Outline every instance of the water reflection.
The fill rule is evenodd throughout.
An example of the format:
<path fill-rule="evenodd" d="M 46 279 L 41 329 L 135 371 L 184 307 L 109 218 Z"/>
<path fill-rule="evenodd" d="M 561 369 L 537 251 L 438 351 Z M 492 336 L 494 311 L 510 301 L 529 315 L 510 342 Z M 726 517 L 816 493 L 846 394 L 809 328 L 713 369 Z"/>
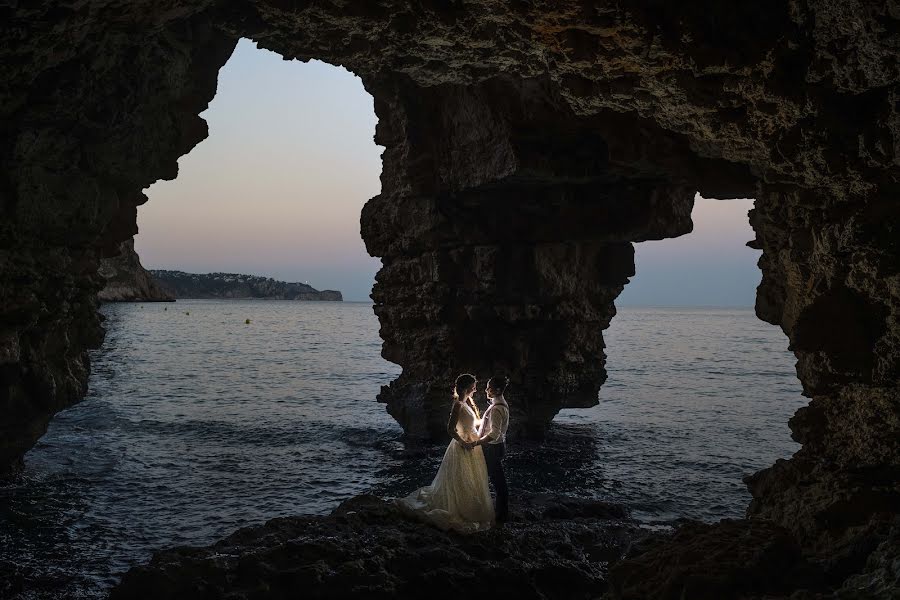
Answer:
<path fill-rule="evenodd" d="M 377 323 L 368 304 L 183 301 L 185 310 L 165 311 L 158 305 L 113 305 L 105 307 L 109 336 L 103 350 L 96 354 L 88 399 L 57 416 L 47 434 L 27 457 L 24 477 L 0 488 L 0 597 L 24 586 L 31 591 L 22 598 L 102 597 L 119 572 L 145 560 L 159 547 L 210 543 L 242 527 L 282 515 L 328 513 L 343 499 L 366 492 L 399 497 L 432 481 L 446 446 L 408 445 L 382 405 L 372 401 L 380 388 L 400 371 L 381 359 Z M 509 445 L 506 464 L 512 495 L 548 492 L 588 496 L 627 504 L 638 518 L 659 522 L 684 516 L 709 520 L 742 514 L 748 497 L 739 477 L 792 452 L 785 420 L 802 401 L 781 333 L 758 322 L 749 310 L 707 315 L 698 312 L 621 310 L 608 335 L 610 376 L 598 408 L 562 413 L 543 443 L 516 442 Z"/>

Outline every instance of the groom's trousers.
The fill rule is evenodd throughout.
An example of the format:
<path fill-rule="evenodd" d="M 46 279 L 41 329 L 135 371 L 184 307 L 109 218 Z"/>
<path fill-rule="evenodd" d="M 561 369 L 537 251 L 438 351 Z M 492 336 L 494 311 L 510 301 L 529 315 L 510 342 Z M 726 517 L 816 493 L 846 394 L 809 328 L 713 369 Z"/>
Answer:
<path fill-rule="evenodd" d="M 505 455 L 505 443 L 499 443 L 495 444 L 487 444 L 483 445 L 483 450 L 487 469 L 490 481 L 494 488 L 496 496 L 495 508 L 496 516 L 496 521 L 501 522 L 506 521 L 508 517 L 508 488 L 502 461 Z"/>

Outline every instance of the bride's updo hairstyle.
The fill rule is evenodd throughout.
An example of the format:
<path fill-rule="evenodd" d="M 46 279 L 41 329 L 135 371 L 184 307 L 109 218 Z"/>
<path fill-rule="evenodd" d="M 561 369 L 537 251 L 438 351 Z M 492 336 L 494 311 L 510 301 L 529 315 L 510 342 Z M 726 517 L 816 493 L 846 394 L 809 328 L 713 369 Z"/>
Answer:
<path fill-rule="evenodd" d="M 470 374 L 461 374 L 456 379 L 454 387 L 454 399 L 460 399 L 465 397 L 466 393 L 476 382 L 476 378 Z"/>
<path fill-rule="evenodd" d="M 510 380 L 508 376 L 503 376 L 495 375 L 489 379 L 487 385 L 487 389 L 495 392 L 499 395 L 502 396 L 509 384 Z"/>

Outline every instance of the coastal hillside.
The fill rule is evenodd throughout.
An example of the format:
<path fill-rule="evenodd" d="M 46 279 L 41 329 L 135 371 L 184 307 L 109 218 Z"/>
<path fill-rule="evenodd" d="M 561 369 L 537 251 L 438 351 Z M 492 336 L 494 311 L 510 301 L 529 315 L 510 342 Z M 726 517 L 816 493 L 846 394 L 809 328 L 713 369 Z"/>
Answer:
<path fill-rule="evenodd" d="M 161 288 L 176 298 L 195 299 L 224 299 L 257 298 L 316 301 L 343 301 L 341 291 L 331 290 L 317 290 L 305 283 L 286 282 L 264 277 L 244 274 L 224 273 L 197 274 L 174 270 L 150 270 L 149 272 L 159 284 Z"/>

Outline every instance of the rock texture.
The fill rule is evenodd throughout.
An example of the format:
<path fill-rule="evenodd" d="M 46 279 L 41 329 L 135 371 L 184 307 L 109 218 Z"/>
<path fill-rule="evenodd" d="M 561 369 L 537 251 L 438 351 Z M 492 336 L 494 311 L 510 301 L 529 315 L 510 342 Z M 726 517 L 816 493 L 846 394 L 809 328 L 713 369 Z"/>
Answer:
<path fill-rule="evenodd" d="M 616 600 L 663 600 L 681 598 L 696 600 L 713 600 L 758 597 L 784 597 L 797 587 L 809 583 L 816 583 L 816 572 L 803 563 L 799 548 L 788 532 L 773 523 L 764 520 L 750 521 L 726 520 L 714 526 L 698 523 L 686 524 L 671 536 L 656 536 L 641 540 L 629 550 L 627 560 L 616 565 L 610 576 L 611 584 L 610 597 Z"/>
<path fill-rule="evenodd" d="M 313 301 L 343 301 L 341 292 L 333 290 L 319 291 L 305 283 L 289 283 L 259 276 L 229 273 L 194 274 L 170 270 L 151 270 L 150 273 L 162 289 L 176 298 L 236 299 L 245 298 L 258 298 Z"/>
<path fill-rule="evenodd" d="M 0 473 L 17 469 L 24 453 L 43 434 L 52 415 L 84 397 L 89 371 L 88 349 L 99 347 L 103 337 L 97 297 L 105 282 L 98 272 L 100 258 L 118 254 L 120 244 L 136 233 L 136 207 L 147 199 L 140 191 L 161 177 L 172 178 L 177 172 L 177 159 L 207 135 L 205 122 L 196 115 L 206 107 L 215 90 L 217 72 L 236 44 L 202 20 L 188 20 L 191 9 L 168 13 L 169 27 L 156 28 L 162 5 L 96 3 L 76 8 L 46 4 L 1 6 L 0 91 L 0 328 Z M 156 35 L 134 35 L 140 28 L 155 29 Z"/>
<path fill-rule="evenodd" d="M 102 302 L 126 302 L 139 301 L 143 302 L 174 301 L 174 296 L 161 288 L 159 284 L 149 272 L 141 265 L 139 257 L 135 251 L 133 239 L 121 244 L 119 256 L 102 259 L 98 273 L 105 279 L 105 285 L 98 295 L 98 299 Z"/>
<path fill-rule="evenodd" d="M 807 560 L 789 531 L 768 520 L 727 520 L 714 525 L 688 521 L 673 532 L 652 534 L 635 526 L 622 506 L 564 497 L 526 496 L 513 503 L 513 520 L 501 528 L 471 536 L 448 533 L 409 518 L 392 503 L 372 496 L 360 496 L 344 502 L 330 516 L 277 518 L 261 526 L 245 528 L 211 546 L 176 548 L 158 552 L 148 564 L 130 569 L 112 593 L 110 599 L 232 598 L 293 597 L 299 589 L 310 598 L 457 598 L 469 596 L 476 587 L 482 595 L 505 598 L 641 600 L 864 600 L 896 598 L 900 587 L 899 527 L 895 527 L 871 555 L 863 571 L 840 584 L 818 565 Z"/>
<path fill-rule="evenodd" d="M 709 197 L 755 197 L 753 246 L 763 250 L 756 313 L 784 330 L 797 357 L 797 372 L 811 401 L 789 424 L 802 451 L 747 480 L 754 498 L 747 517 L 772 520 L 793 535 L 804 557 L 828 563 L 835 578 L 860 570 L 900 503 L 900 98 L 900 7 L 895 0 L 767 0 L 751 3 L 624 1 L 499 2 L 494 0 L 354 1 L 89 0 L 69 5 L 40 0 L 0 7 L 4 33 L 0 51 L 0 292 L 0 465 L 9 469 L 42 432 L 52 414 L 82 397 L 88 372 L 87 350 L 103 340 L 96 307 L 98 261 L 135 233 L 135 210 L 148 183 L 177 174 L 177 159 L 207 134 L 200 114 L 215 92 L 216 74 L 242 35 L 290 59 L 316 58 L 344 65 L 362 77 L 378 113 L 377 141 L 385 147 L 381 194 L 366 203 L 360 227 L 369 252 L 383 260 L 373 295 L 384 341 L 383 356 L 403 366 L 402 376 L 381 391 L 380 400 L 411 435 L 436 436 L 445 418 L 452 376 L 460 370 L 509 372 L 517 422 L 537 434 L 561 407 L 591 405 L 605 377 L 603 331 L 614 314 L 614 300 L 633 272 L 632 242 L 686 234 L 694 191 Z"/>
<path fill-rule="evenodd" d="M 811 404 L 799 410 L 790 422 L 793 438 L 804 446 L 790 461 L 782 461 L 746 480 L 754 498 L 748 514 L 773 519 L 788 526 L 804 545 L 839 568 L 855 568 L 864 562 L 866 553 L 878 543 L 871 533 L 900 510 L 900 306 L 900 216 L 895 188 L 883 189 L 856 202 L 816 192 L 766 188 L 750 218 L 758 236 L 754 243 L 765 250 L 760 262 L 764 277 L 757 294 L 757 315 L 782 327 L 791 339 L 791 347 L 798 359 L 797 371 Z"/>
<path fill-rule="evenodd" d="M 841 587 L 835 593 L 835 597 L 841 599 L 864 598 L 897 598 L 900 594 L 900 522 L 894 524 L 893 528 L 890 532 L 868 557 L 863 571 L 846 579 Z"/>
<path fill-rule="evenodd" d="M 900 536 L 900 519 L 883 527 L 877 543 L 859 551 L 869 558 L 852 569 L 858 573 L 847 577 L 847 564 L 837 570 L 835 562 L 806 554 L 790 530 L 765 519 L 726 520 L 712 525 L 694 522 L 686 523 L 673 533 L 647 536 L 636 540 L 629 547 L 624 558 L 614 565 L 609 575 L 608 600 L 666 600 L 670 599 L 719 600 L 723 598 L 751 600 L 893 600 L 900 597 Z"/>
<path fill-rule="evenodd" d="M 609 565 L 619 560 L 629 540 L 638 533 L 621 508 L 602 503 L 555 499 L 530 498 L 516 508 L 520 518 L 499 529 L 469 536 L 447 533 L 404 517 L 394 505 L 369 495 L 346 501 L 329 517 L 277 518 L 261 526 L 243 529 L 208 548 L 180 548 L 158 553 L 148 565 L 131 569 L 112 593 L 111 600 L 195 598 L 213 599 L 288 598 L 428 598 L 455 600 L 470 596 L 504 598 L 595 599 L 607 588 L 606 575 Z"/>

